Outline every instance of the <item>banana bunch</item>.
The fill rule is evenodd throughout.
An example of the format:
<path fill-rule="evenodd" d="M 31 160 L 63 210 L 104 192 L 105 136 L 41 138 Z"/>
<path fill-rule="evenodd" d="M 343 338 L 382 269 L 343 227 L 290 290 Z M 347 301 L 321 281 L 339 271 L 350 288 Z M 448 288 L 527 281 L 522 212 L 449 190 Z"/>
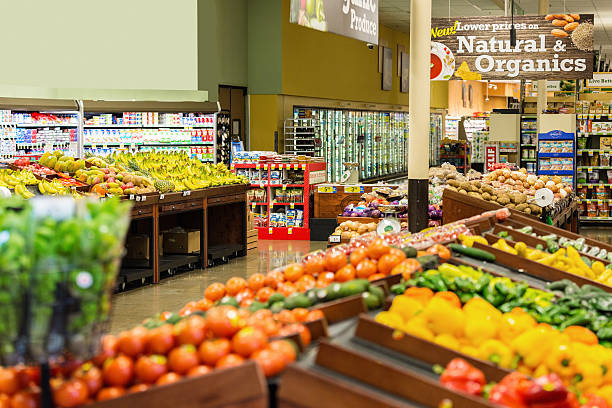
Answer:
<path fill-rule="evenodd" d="M 2 169 L 0 172 L 0 186 L 4 186 L 8 188 L 15 188 L 15 186 L 19 184 L 28 185 L 36 185 L 38 181 L 35 176 L 31 171 L 27 170 L 21 170 L 15 171 L 8 169 Z"/>
<path fill-rule="evenodd" d="M 52 183 L 46 180 L 40 180 L 38 184 L 38 189 L 41 194 L 46 195 L 66 195 L 71 194 L 71 189 L 54 180 Z"/>
<path fill-rule="evenodd" d="M 25 199 L 29 199 L 35 196 L 35 194 L 29 191 L 25 186 L 26 185 L 19 183 L 21 184 L 16 184 L 14 187 L 15 193 Z"/>

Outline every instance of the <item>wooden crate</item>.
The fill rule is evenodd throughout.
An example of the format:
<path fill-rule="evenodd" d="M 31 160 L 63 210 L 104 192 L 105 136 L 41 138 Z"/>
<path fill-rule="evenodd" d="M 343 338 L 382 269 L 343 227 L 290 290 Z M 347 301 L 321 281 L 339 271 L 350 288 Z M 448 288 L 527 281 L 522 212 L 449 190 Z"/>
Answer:
<path fill-rule="evenodd" d="M 350 192 L 345 192 L 345 187 L 355 187 L 353 186 L 346 186 L 339 184 L 333 184 L 337 191 L 334 193 L 325 193 L 319 192 L 317 188 L 314 188 L 314 218 L 334 218 L 343 212 L 344 208 L 351 203 L 358 203 L 361 199 L 361 195 L 364 193 L 370 193 L 376 187 L 388 187 L 394 189 L 400 186 L 399 185 L 367 184 L 358 185 L 363 188 L 363 192 L 354 193 Z"/>

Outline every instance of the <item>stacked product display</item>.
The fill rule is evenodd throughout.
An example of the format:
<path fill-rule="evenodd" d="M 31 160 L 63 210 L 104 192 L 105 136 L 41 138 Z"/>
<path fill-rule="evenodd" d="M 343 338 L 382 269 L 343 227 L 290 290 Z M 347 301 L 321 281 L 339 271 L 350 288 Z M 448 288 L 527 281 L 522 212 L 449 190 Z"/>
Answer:
<path fill-rule="evenodd" d="M 529 173 L 536 173 L 536 164 L 537 134 L 537 117 L 530 115 L 521 115 L 520 163 L 521 167 L 525 167 Z"/>

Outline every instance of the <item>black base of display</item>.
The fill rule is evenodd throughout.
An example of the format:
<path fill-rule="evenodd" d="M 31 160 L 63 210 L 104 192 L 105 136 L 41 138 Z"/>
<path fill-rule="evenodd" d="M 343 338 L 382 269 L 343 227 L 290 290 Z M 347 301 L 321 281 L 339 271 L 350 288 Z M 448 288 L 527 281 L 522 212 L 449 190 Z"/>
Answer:
<path fill-rule="evenodd" d="M 408 179 L 409 202 L 408 205 L 409 211 L 408 215 L 409 229 L 412 233 L 418 232 L 426 228 L 428 224 L 428 194 L 429 184 L 428 179 Z"/>
<path fill-rule="evenodd" d="M 310 218 L 310 241 L 327 241 L 329 237 L 334 231 L 337 225 L 337 220 L 334 218 Z"/>

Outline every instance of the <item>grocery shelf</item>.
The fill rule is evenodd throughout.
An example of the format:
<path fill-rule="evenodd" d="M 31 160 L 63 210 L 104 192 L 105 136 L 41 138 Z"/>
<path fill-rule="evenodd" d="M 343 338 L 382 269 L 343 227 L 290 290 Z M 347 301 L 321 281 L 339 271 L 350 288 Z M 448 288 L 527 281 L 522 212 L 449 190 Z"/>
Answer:
<path fill-rule="evenodd" d="M 304 184 L 269 184 L 270 187 L 282 187 L 284 186 L 289 188 L 294 187 L 304 187 Z"/>
<path fill-rule="evenodd" d="M 521 129 L 521 133 L 527 133 L 531 134 L 533 133 L 537 133 L 537 130 Z"/>
<path fill-rule="evenodd" d="M 305 204 L 302 202 L 293 202 L 289 203 L 285 202 L 274 202 L 274 201 L 270 203 L 271 206 L 275 206 L 279 205 L 283 206 L 287 205 L 288 206 L 293 205 L 302 206 Z"/>
<path fill-rule="evenodd" d="M 580 221 L 585 221 L 590 222 L 588 221 L 597 222 L 612 222 L 612 217 L 588 217 L 583 216 L 579 217 Z"/>
<path fill-rule="evenodd" d="M 518 151 L 518 149 L 514 148 L 515 149 L 509 148 L 500 148 L 500 153 L 517 153 Z"/>
<path fill-rule="evenodd" d="M 583 186 L 604 187 L 612 187 L 612 184 L 604 183 L 580 183 L 576 185 L 579 188 Z"/>
<path fill-rule="evenodd" d="M 534 158 L 522 158 L 521 161 L 528 162 L 535 162 L 538 160 Z"/>
<path fill-rule="evenodd" d="M 589 132 L 578 132 L 578 137 L 598 136 L 612 136 L 612 133 L 599 133 Z"/>
<path fill-rule="evenodd" d="M 215 128 L 214 124 L 179 125 L 131 125 L 113 124 L 108 125 L 84 125 L 84 128 L 98 129 L 115 128 L 130 128 L 143 129 L 147 128 L 154 129 L 176 128 L 185 129 L 196 128 L 200 129 L 205 128 Z M 75 127 L 78 125 L 70 125 Z"/>
<path fill-rule="evenodd" d="M 521 144 L 521 147 L 534 147 L 534 148 L 538 145 L 534 144 Z"/>
<path fill-rule="evenodd" d="M 577 149 L 577 153 L 612 153 L 612 149 Z"/>
<path fill-rule="evenodd" d="M 176 269 L 185 266 L 198 263 L 200 260 L 199 254 L 195 255 L 166 255 L 160 256 L 159 261 L 159 268 L 160 272 L 164 271 L 168 271 L 172 269 Z"/>
<path fill-rule="evenodd" d="M 612 169 L 612 166 L 577 166 L 578 171 L 579 170 L 582 169 L 586 169 L 589 171 L 593 169 L 599 170 Z"/>
<path fill-rule="evenodd" d="M 591 199 L 577 198 L 578 203 L 579 202 L 583 202 L 590 203 L 592 202 L 595 203 L 612 202 L 612 199 Z"/>
<path fill-rule="evenodd" d="M 550 152 L 539 152 L 539 157 L 552 158 L 561 158 L 566 157 L 571 158 L 575 157 L 573 152 L 564 152 L 566 153 L 560 152 L 556 153 Z"/>
<path fill-rule="evenodd" d="M 128 147 L 131 146 L 149 146 L 154 147 L 177 146 L 213 146 L 215 142 L 209 141 L 211 142 L 194 142 L 172 143 L 141 143 L 135 142 L 119 143 L 84 143 L 84 147 L 91 147 L 118 146 Z"/>
<path fill-rule="evenodd" d="M 575 171 L 571 170 L 541 170 L 537 173 L 540 175 L 573 175 Z"/>
<path fill-rule="evenodd" d="M 266 206 L 270 204 L 263 202 L 262 202 L 250 202 L 249 205 L 254 206 Z"/>

